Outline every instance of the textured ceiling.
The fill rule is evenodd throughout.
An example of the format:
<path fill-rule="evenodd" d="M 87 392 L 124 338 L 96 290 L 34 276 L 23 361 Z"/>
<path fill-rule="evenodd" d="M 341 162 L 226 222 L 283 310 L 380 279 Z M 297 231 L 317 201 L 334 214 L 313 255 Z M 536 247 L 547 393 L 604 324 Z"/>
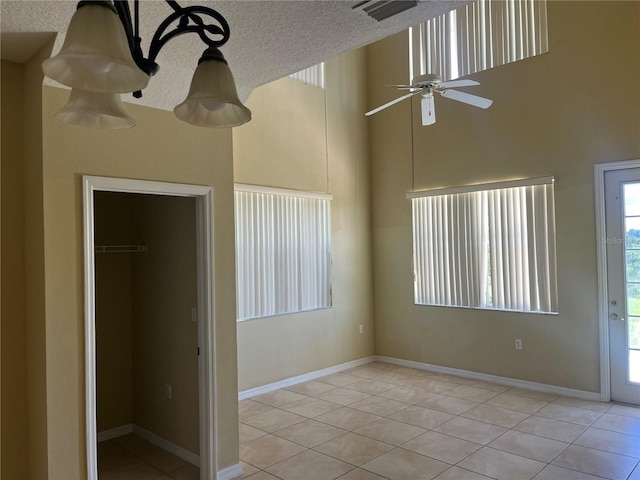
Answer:
<path fill-rule="evenodd" d="M 417 6 L 388 19 L 378 22 L 352 7 L 359 1 L 303 0 L 275 1 L 268 0 L 248 1 L 226 0 L 203 1 L 178 1 L 182 6 L 205 5 L 218 11 L 227 19 L 231 30 L 231 39 L 221 49 L 227 60 L 236 80 L 241 98 L 246 99 L 254 88 L 356 48 L 366 45 L 457 7 L 468 2 L 431 0 L 419 2 Z M 56 54 L 62 44 L 68 23 L 75 10 L 77 2 L 64 0 L 39 1 L 31 0 L 0 0 L 0 13 L 2 40 L 2 58 L 14 61 L 24 61 L 48 38 L 41 33 L 58 32 L 53 50 Z M 187 93 L 191 77 L 204 46 L 197 35 L 191 34 L 174 38 L 162 50 L 157 60 L 161 71 L 153 78 L 140 101 L 125 94 L 123 100 L 169 110 L 182 101 Z M 143 49 L 147 54 L 148 42 L 158 25 L 173 10 L 161 0 L 142 0 L 140 4 Z"/>

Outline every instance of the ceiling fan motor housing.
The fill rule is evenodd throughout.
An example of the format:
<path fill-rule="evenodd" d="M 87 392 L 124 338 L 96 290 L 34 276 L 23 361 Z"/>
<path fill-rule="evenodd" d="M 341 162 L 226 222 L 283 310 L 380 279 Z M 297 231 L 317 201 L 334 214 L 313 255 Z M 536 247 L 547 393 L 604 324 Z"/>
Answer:
<path fill-rule="evenodd" d="M 417 88 L 433 88 L 438 86 L 442 82 L 442 78 L 436 74 L 427 74 L 423 75 L 417 76 L 413 78 L 412 85 Z"/>

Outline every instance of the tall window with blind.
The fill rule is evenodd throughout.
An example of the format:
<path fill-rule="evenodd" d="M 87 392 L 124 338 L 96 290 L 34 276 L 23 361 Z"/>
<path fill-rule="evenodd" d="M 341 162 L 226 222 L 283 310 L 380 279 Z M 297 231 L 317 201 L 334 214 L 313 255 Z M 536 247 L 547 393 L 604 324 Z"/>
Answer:
<path fill-rule="evenodd" d="M 553 178 L 540 179 L 411 193 L 413 229 L 414 296 L 416 304 L 521 311 L 526 312 L 557 313 L 555 226 Z"/>
<path fill-rule="evenodd" d="M 409 37 L 410 61 L 410 81 L 416 76 L 426 74 L 438 74 L 445 80 L 450 80 L 548 52 L 548 37 L 546 0 L 477 0 L 464 6 L 411 28 Z"/>
<path fill-rule="evenodd" d="M 237 184 L 235 188 L 236 272 L 237 290 L 237 319 L 242 320 L 327 308 L 331 306 L 331 248 L 330 213 L 331 195 L 286 190 Z"/>

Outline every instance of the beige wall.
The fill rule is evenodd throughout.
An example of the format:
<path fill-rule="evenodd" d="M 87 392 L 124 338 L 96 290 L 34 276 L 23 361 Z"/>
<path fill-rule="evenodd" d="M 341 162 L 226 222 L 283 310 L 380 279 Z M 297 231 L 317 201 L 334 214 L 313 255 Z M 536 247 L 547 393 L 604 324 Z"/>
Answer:
<path fill-rule="evenodd" d="M 53 45 L 53 39 L 49 44 L 41 49 L 25 66 L 24 86 L 25 90 L 24 103 L 24 123 L 25 199 L 25 228 L 26 246 L 25 253 L 26 277 L 28 381 L 29 399 L 30 473 L 32 479 L 46 478 L 48 470 L 49 443 L 47 438 L 48 430 L 48 402 L 46 370 L 47 366 L 46 348 L 45 287 L 44 203 L 42 117 L 42 84 L 43 76 L 41 66 L 42 61 L 50 56 Z"/>
<path fill-rule="evenodd" d="M 46 311 L 46 379 L 47 405 L 48 473 L 51 478 L 82 478 L 85 474 L 84 371 L 83 367 L 84 341 L 83 311 L 82 226 L 81 176 L 85 174 L 209 185 L 214 186 L 214 222 L 216 354 L 218 440 L 218 468 L 224 468 L 238 462 L 235 298 L 233 250 L 233 231 L 226 227 L 233 222 L 231 134 L 229 130 L 212 130 L 193 127 L 177 120 L 172 113 L 134 106 L 126 107 L 139 123 L 135 128 L 124 131 L 93 130 L 70 126 L 53 120 L 54 112 L 65 103 L 69 92 L 44 86 L 42 119 L 43 125 L 44 227 Z"/>
<path fill-rule="evenodd" d="M 333 305 L 331 309 L 243 321 L 238 324 L 239 387 L 241 391 L 373 354 L 374 331 L 372 317 L 371 289 L 368 137 L 365 120 L 362 114 L 365 110 L 365 50 L 356 50 L 325 63 L 326 91 L 285 78 L 254 90 L 247 104 L 253 111 L 253 121 L 234 131 L 234 178 L 236 182 L 332 193 Z M 364 325 L 364 334 L 357 333 L 359 324 Z"/>
<path fill-rule="evenodd" d="M 131 253 L 97 253 L 95 257 L 95 286 L 96 370 L 97 374 L 96 389 L 96 412 L 98 432 L 133 423 L 133 274 Z M 96 192 L 94 196 L 95 227 L 94 232 L 96 245 L 130 245 L 135 243 L 132 230 L 132 204 L 133 195 L 113 192 Z"/>
<path fill-rule="evenodd" d="M 147 253 L 133 255 L 133 417 L 134 423 L 194 453 L 199 454 L 198 375 L 198 326 L 191 318 L 191 309 L 197 305 L 196 222 L 195 198 L 187 198 L 140 195 L 133 202 L 133 216 L 136 242 L 147 245 Z M 172 399 L 165 398 L 164 384 L 172 385 Z"/>
<path fill-rule="evenodd" d="M 1 477 L 9 479 L 25 479 L 29 477 L 29 439 L 28 414 L 27 357 L 25 271 L 25 242 L 23 136 L 23 65 L 2 61 L 1 72 L 2 91 L 1 152 L 1 268 L 2 298 L 0 313 L 2 318 L 1 331 L 2 378 L 1 445 L 1 455 L 5 460 L 2 464 Z"/>
<path fill-rule="evenodd" d="M 306 85 L 288 77 L 255 89 L 246 105 L 252 110 L 252 121 L 234 130 L 234 176 L 235 182 L 311 191 L 327 191 L 327 155 L 325 99 L 324 90 Z"/>
<path fill-rule="evenodd" d="M 494 106 L 484 111 L 439 97 L 436 101 L 438 124 L 426 128 L 419 125 L 419 98 L 413 102 L 413 122 L 410 102 L 404 102 L 372 117 L 370 127 L 373 168 L 373 206 L 374 272 L 377 354 L 595 392 L 599 391 L 599 341 L 596 297 L 597 291 L 593 172 L 593 163 L 640 158 L 640 2 L 554 2 L 548 3 L 549 54 L 473 75 L 482 85 L 472 92 L 494 99 Z M 410 203 L 404 195 L 413 188 L 417 190 L 539 176 L 552 174 L 556 179 L 556 199 L 559 299 L 559 316 L 414 306 L 412 292 Z M 405 32 L 368 48 L 370 88 L 368 107 L 374 107 L 398 95 L 383 85 L 407 82 L 407 37 Z M 514 348 L 514 338 L 521 338 L 525 348 L 517 353 Z"/>
<path fill-rule="evenodd" d="M 10 188 L 2 187 L 2 197 L 10 196 L 12 204 L 6 204 L 2 217 L 3 257 L 9 253 L 13 256 L 3 268 L 3 309 L 11 310 L 11 317 L 3 312 L 2 330 L 4 342 L 10 339 L 14 342 L 9 348 L 2 347 L 3 365 L 12 369 L 6 378 L 3 371 L 2 380 L 6 387 L 2 389 L 2 475 L 8 478 L 42 478 L 46 476 L 47 465 L 46 412 L 44 326 L 44 304 L 42 194 L 41 86 L 42 82 L 41 61 L 50 55 L 53 42 L 49 42 L 27 62 L 18 66 L 2 61 L 2 179 L 12 181 Z M 13 240 L 13 234 L 22 239 L 22 247 Z"/>

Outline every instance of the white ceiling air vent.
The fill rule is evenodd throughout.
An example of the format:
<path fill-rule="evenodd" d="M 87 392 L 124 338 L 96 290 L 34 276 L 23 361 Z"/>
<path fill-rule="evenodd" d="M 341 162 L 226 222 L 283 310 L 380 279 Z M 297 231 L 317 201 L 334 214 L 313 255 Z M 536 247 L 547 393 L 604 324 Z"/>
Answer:
<path fill-rule="evenodd" d="M 417 0 L 365 0 L 359 2 L 351 8 L 365 13 L 369 16 L 377 21 L 381 21 L 398 14 L 417 5 Z"/>

